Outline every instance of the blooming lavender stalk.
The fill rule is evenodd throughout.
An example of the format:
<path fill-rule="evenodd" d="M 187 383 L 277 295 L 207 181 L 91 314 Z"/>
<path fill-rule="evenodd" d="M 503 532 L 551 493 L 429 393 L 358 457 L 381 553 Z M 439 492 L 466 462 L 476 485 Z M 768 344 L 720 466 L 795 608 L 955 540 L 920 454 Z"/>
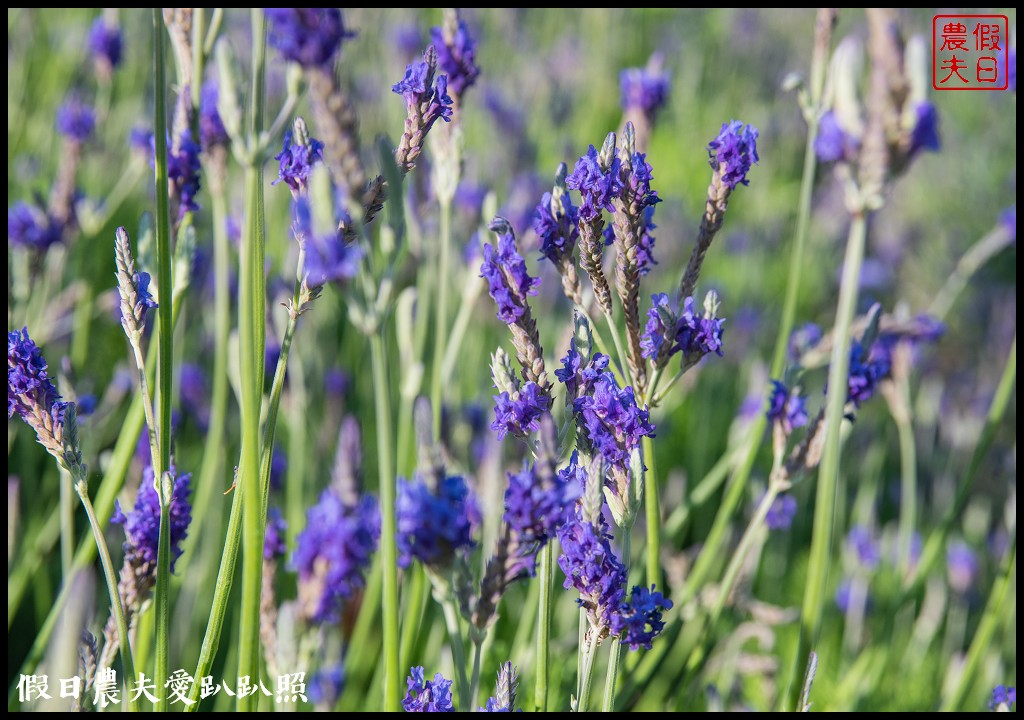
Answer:
<path fill-rule="evenodd" d="M 8 208 L 8 228 L 9 246 L 14 247 L 20 247 L 40 253 L 44 252 L 51 246 L 61 241 L 63 228 L 60 222 L 46 211 L 31 203 L 20 201 Z"/>
<path fill-rule="evenodd" d="M 481 266 L 481 276 L 487 280 L 490 294 L 498 306 L 498 318 L 509 325 L 524 381 L 535 383 L 545 395 L 550 395 L 550 383 L 546 374 L 539 335 L 527 297 L 536 294 L 540 280 L 529 275 L 523 258 L 518 252 L 514 232 L 508 221 L 497 216 L 489 225 L 489 229 L 498 235 L 497 243 L 485 245 L 483 249 L 484 260 Z"/>
<path fill-rule="evenodd" d="M 990 710 L 997 711 L 1010 711 L 1012 705 L 1016 704 L 1016 689 L 1012 686 L 1008 687 L 1004 685 L 1000 684 L 993 689 L 991 698 L 988 706 Z"/>
<path fill-rule="evenodd" d="M 480 708 L 480 712 L 515 712 L 516 697 L 518 690 L 518 678 L 516 669 L 509 661 L 501 664 L 498 674 L 495 691 L 495 696 L 488 699 L 485 707 Z"/>
<path fill-rule="evenodd" d="M 790 435 L 794 429 L 805 426 L 809 419 L 805 405 L 805 399 L 800 396 L 796 388 L 792 390 L 788 389 L 785 384 L 776 380 L 772 381 L 773 388 L 769 401 L 769 407 L 767 413 L 767 418 L 770 423 L 779 423 L 783 429 L 786 435 Z"/>
<path fill-rule="evenodd" d="M 328 283 L 340 283 L 356 276 L 362 256 L 362 251 L 354 237 L 347 236 L 345 229 L 350 226 L 344 225 L 335 232 L 323 234 L 316 232 L 313 226 L 311 210 L 308 197 L 300 196 L 292 203 L 292 233 L 304 253 L 303 267 L 299 268 L 310 287 L 322 286 Z"/>
<path fill-rule="evenodd" d="M 179 223 L 187 213 L 199 211 L 200 207 L 196 199 L 200 188 L 201 163 L 200 158 L 201 146 L 193 140 L 191 132 L 187 127 L 176 135 L 168 148 L 168 178 L 170 195 L 177 208 L 177 219 Z"/>
<path fill-rule="evenodd" d="M 415 167 L 417 158 L 421 154 L 427 134 L 438 118 L 450 123 L 452 116 L 452 98 L 447 94 L 448 80 L 446 75 L 435 76 L 438 59 L 437 51 L 431 45 L 424 54 L 423 61 L 414 63 L 407 66 L 404 78 L 392 87 L 393 92 L 403 96 L 406 102 L 407 114 L 405 129 L 395 155 L 396 163 L 403 176 Z"/>
<path fill-rule="evenodd" d="M 397 542 L 400 567 L 408 567 L 415 558 L 428 566 L 443 568 L 448 567 L 454 561 L 456 554 L 473 546 L 472 531 L 480 519 L 475 501 L 463 477 L 455 475 L 436 478 L 436 485 L 430 486 L 426 475 L 419 473 L 411 480 L 399 479 L 396 507 Z"/>
<path fill-rule="evenodd" d="M 535 211 L 533 227 L 540 240 L 542 257 L 546 258 L 554 264 L 561 276 L 563 293 L 577 305 L 582 305 L 582 291 L 574 257 L 576 244 L 579 239 L 579 210 L 573 204 L 567 192 L 566 180 L 567 166 L 563 163 L 557 168 L 555 185 L 550 193 L 545 193 Z"/>
<path fill-rule="evenodd" d="M 109 81 L 115 68 L 121 63 L 123 51 L 123 39 L 121 29 L 117 24 L 109 22 L 104 15 L 97 17 L 91 26 L 88 36 L 89 49 L 92 54 L 99 76 Z"/>
<path fill-rule="evenodd" d="M 698 235 L 697 242 L 680 283 L 680 297 L 684 298 L 693 295 L 700 273 L 704 257 L 715 236 L 722 225 L 732 191 L 740 184 L 748 185 L 747 174 L 759 159 L 756 146 L 759 131 L 753 126 L 735 120 L 722 125 L 719 135 L 708 144 L 709 162 L 714 173 L 708 189 L 707 200 Z"/>
<path fill-rule="evenodd" d="M 425 681 L 424 669 L 421 665 L 411 668 L 407 681 L 407 695 L 402 701 L 402 707 L 407 712 L 454 712 L 451 691 L 452 681 L 447 680 L 439 673 L 435 674 L 433 681 Z"/>
<path fill-rule="evenodd" d="M 133 345 L 138 344 L 145 329 L 147 311 L 159 307 L 148 290 L 151 279 L 148 273 L 136 271 L 128 234 L 124 227 L 118 227 L 115 232 L 115 256 L 117 269 L 116 274 L 120 299 L 121 324 Z"/>
<path fill-rule="evenodd" d="M 502 440 L 509 432 L 523 439 L 538 429 L 541 417 L 549 410 L 551 402 L 549 395 L 544 393 L 537 383 L 530 381 L 523 383 L 515 376 L 508 355 L 499 347 L 492 356 L 491 372 L 494 383 L 499 392 L 495 399 L 495 419 L 490 426 L 498 435 L 498 439 Z"/>
<path fill-rule="evenodd" d="M 669 75 L 663 71 L 663 56 L 659 53 L 654 53 L 649 59 L 645 67 L 623 69 L 620 74 L 621 103 L 624 114 L 624 125 L 632 122 L 636 132 L 636 148 L 643 149 L 648 146 L 648 139 L 657 114 L 667 102 L 669 90 Z"/>
<path fill-rule="evenodd" d="M 294 130 L 285 133 L 282 150 L 275 158 L 280 164 L 278 177 L 272 184 L 283 182 L 290 187 L 293 197 L 308 193 L 308 183 L 315 164 L 323 160 L 324 143 L 310 136 L 301 117 L 294 122 Z"/>
<path fill-rule="evenodd" d="M 467 89 L 475 83 L 481 71 L 475 62 L 475 53 L 476 43 L 470 33 L 466 23 L 461 17 L 457 9 L 445 9 L 442 26 L 431 28 L 431 37 L 432 43 L 438 54 L 438 68 L 448 76 L 448 86 L 453 102 L 453 112 L 457 113 L 462 104 L 462 99 Z"/>
<path fill-rule="evenodd" d="M 268 42 L 287 59 L 305 67 L 322 67 L 331 65 L 344 39 L 355 37 L 355 33 L 345 29 L 341 11 L 337 8 L 266 8 L 264 11 L 269 25 Z"/>
<path fill-rule="evenodd" d="M 38 441 L 63 467 L 68 468 L 68 458 L 64 453 L 72 448 L 66 444 L 64 415 L 70 403 L 63 402 L 48 374 L 48 366 L 40 350 L 28 335 L 26 327 L 19 332 L 8 332 L 8 396 L 9 418 L 17 413 L 36 433 Z"/>
<path fill-rule="evenodd" d="M 598 304 L 607 316 L 612 314 L 611 292 L 603 268 L 602 259 L 604 243 L 603 233 L 604 221 L 602 210 L 614 211 L 614 199 L 622 192 L 621 169 L 621 160 L 616 156 L 615 133 L 608 133 L 600 153 L 591 145 L 586 155 L 578 160 L 572 173 L 566 177 L 566 186 L 581 193 L 582 202 L 579 212 L 580 264 L 590 278 Z"/>
<path fill-rule="evenodd" d="M 80 164 L 83 145 L 94 134 L 96 122 L 95 109 L 85 104 L 77 92 L 71 92 L 58 110 L 56 117 L 56 125 L 58 132 L 64 137 L 62 154 L 54 182 L 49 195 L 47 214 L 53 219 L 52 226 L 59 229 L 64 236 L 76 227 L 75 205 L 77 193 L 76 180 L 77 170 Z"/>

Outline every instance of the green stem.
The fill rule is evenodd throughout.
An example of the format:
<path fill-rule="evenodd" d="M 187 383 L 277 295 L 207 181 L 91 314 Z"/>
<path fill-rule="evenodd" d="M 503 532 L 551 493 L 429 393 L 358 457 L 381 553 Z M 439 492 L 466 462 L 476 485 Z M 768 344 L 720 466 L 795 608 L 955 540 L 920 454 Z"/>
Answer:
<path fill-rule="evenodd" d="M 75 484 L 75 488 L 80 498 L 89 520 L 95 542 L 95 547 L 98 551 L 103 569 L 111 605 L 111 610 L 114 614 L 118 630 L 120 651 L 126 684 L 130 686 L 135 684 L 136 677 L 129 639 L 128 627 L 118 587 L 118 583 L 109 552 L 101 527 L 92 504 L 88 496 L 87 484 L 85 478 L 79 478 Z M 131 711 L 139 712 L 138 702 L 129 695 L 128 700 Z M 71 587 L 72 583 L 65 581 L 65 587 Z"/>
<path fill-rule="evenodd" d="M 916 448 L 910 409 L 910 398 L 909 379 L 904 371 L 894 381 L 898 406 L 893 414 L 897 427 L 899 439 L 901 470 L 901 487 L 897 551 L 900 570 L 904 577 L 908 576 L 911 570 L 911 549 L 917 514 Z"/>
<path fill-rule="evenodd" d="M 440 226 L 437 274 L 438 284 L 438 301 L 436 306 L 434 348 L 432 371 L 431 401 L 432 405 L 434 438 L 436 442 L 441 434 L 443 364 L 448 334 L 447 319 L 448 290 L 450 274 L 449 262 L 451 239 L 451 202 L 443 199 L 440 203 Z"/>
<path fill-rule="evenodd" d="M 156 652 L 155 683 L 162 688 L 168 676 L 170 619 L 169 606 L 170 580 L 169 495 L 163 492 L 163 472 L 170 467 L 171 400 L 173 354 L 172 292 L 166 113 L 166 86 L 164 48 L 164 27 L 159 9 L 153 9 L 153 26 L 154 90 L 155 98 L 155 173 L 157 209 L 156 214 L 157 280 L 159 304 L 157 377 L 158 381 L 157 410 L 160 418 L 154 429 L 158 439 L 152 455 L 153 476 L 161 503 L 155 600 L 156 616 Z M 154 709 L 159 712 L 166 711 L 168 706 L 167 693 L 160 693 Z M 145 385 L 145 372 L 140 370 L 140 379 Z M 137 363 L 141 358 L 141 352 L 136 348 Z"/>
<path fill-rule="evenodd" d="M 70 581 L 73 560 L 74 544 L 74 508 L 71 495 L 72 491 L 72 480 L 69 472 L 60 468 L 60 535 L 62 579 L 65 584 Z"/>
<path fill-rule="evenodd" d="M 470 690 L 469 694 L 470 702 L 469 706 L 471 711 L 476 701 L 479 691 L 481 660 L 485 640 L 490 633 L 489 629 L 474 639 L 472 670 L 470 682 Z"/>
<path fill-rule="evenodd" d="M 966 697 L 974 687 L 975 677 L 996 632 L 1005 618 L 1006 601 L 1011 589 L 1016 583 L 1016 533 L 1015 528 L 1011 537 L 1008 554 L 1000 571 L 1000 576 L 989 597 L 984 614 L 969 648 L 963 669 L 951 694 L 943 701 L 940 711 L 947 712 L 963 709 Z M 1010 606 L 1015 609 L 1015 604 Z"/>
<path fill-rule="evenodd" d="M 841 439 L 840 431 L 846 405 L 851 341 L 850 332 L 856 309 L 858 283 L 864 252 L 867 218 L 862 210 L 852 215 L 842 273 L 828 380 L 829 395 L 826 406 L 824 447 L 819 470 L 810 556 L 802 609 L 799 646 L 794 661 L 796 667 L 791 677 L 799 678 L 803 663 L 818 638 L 828 577 L 828 562 L 832 546 L 836 489 L 840 469 Z M 794 680 L 791 684 L 790 707 L 796 707 L 799 701 L 800 683 Z"/>
<path fill-rule="evenodd" d="M 426 588 L 427 582 L 426 575 L 421 566 L 417 564 L 407 570 L 406 581 L 406 606 L 401 629 L 400 656 L 400 667 L 412 667 L 411 659 L 414 646 L 422 624 L 422 620 L 427 598 Z"/>
<path fill-rule="evenodd" d="M 449 589 L 441 602 L 447 627 L 455 672 L 455 679 L 459 700 L 459 708 L 461 712 L 469 712 L 472 706 L 468 679 L 466 673 L 466 656 L 458 610 Z"/>
<path fill-rule="evenodd" d="M 399 652 L 399 613 L 397 569 L 396 524 L 394 510 L 396 489 L 391 442 L 392 432 L 389 382 L 382 323 L 370 338 L 376 421 L 379 485 L 381 508 L 381 546 L 382 568 L 384 665 L 385 672 L 384 699 L 384 711 L 398 712 L 400 691 Z"/>
<path fill-rule="evenodd" d="M 602 712 L 614 712 L 618 671 L 624 649 L 624 645 L 615 638 L 609 638 L 610 650 L 602 706 Z M 630 565 L 631 545 L 631 528 L 621 528 L 623 537 L 622 562 L 626 569 L 627 578 Z M 627 581 L 627 588 L 630 586 Z"/>
<path fill-rule="evenodd" d="M 644 436 L 642 442 L 643 458 L 648 467 L 644 474 L 644 483 L 647 547 L 646 560 L 647 584 L 655 584 L 661 588 L 660 552 L 661 520 L 659 490 L 656 469 L 654 447 L 651 438 Z"/>
<path fill-rule="evenodd" d="M 588 708 L 593 672 L 593 665 L 596 654 L 596 648 L 598 636 L 596 629 L 592 629 L 590 642 L 585 646 L 580 674 L 580 693 L 577 705 L 577 712 L 586 712 Z"/>
<path fill-rule="evenodd" d="M 616 363 L 618 366 L 620 376 L 625 380 L 629 379 L 629 384 L 635 385 L 635 381 L 631 376 L 630 367 L 626 362 L 626 355 L 622 341 L 612 313 L 608 311 L 605 316 L 613 341 L 616 352 Z"/>
<path fill-rule="evenodd" d="M 262 578 L 264 522 L 263 509 L 263 491 L 260 478 L 261 456 L 260 420 L 262 391 L 264 382 L 265 334 L 265 238 L 262 158 L 258 146 L 263 120 L 266 35 L 263 10 L 253 9 L 251 13 L 252 38 L 251 101 L 248 132 L 249 164 L 245 169 L 246 219 L 240 263 L 239 294 L 239 359 L 241 395 L 242 454 L 239 469 L 237 491 L 241 493 L 242 509 L 242 556 L 241 605 L 239 620 L 239 676 L 249 676 L 254 683 L 258 680 L 260 655 L 258 632 Z M 237 698 L 237 711 L 256 711 L 258 699 L 256 694 Z"/>
<path fill-rule="evenodd" d="M 549 665 L 549 650 L 551 627 L 553 569 L 552 542 L 548 542 L 539 553 L 539 564 L 538 581 L 540 585 L 536 655 L 536 664 L 535 704 L 537 712 L 547 712 Z"/>

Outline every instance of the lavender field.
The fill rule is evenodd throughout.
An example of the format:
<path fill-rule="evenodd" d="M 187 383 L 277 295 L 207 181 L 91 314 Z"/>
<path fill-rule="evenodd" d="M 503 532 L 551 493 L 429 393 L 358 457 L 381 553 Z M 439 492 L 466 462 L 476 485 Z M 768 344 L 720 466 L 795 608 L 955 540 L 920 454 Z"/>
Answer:
<path fill-rule="evenodd" d="M 1016 12 L 870 9 L 34 9 L 8 9 L 8 709 L 14 711 L 1012 711 L 1016 709 Z M 980 84 L 981 92 L 949 92 L 949 80 Z"/>

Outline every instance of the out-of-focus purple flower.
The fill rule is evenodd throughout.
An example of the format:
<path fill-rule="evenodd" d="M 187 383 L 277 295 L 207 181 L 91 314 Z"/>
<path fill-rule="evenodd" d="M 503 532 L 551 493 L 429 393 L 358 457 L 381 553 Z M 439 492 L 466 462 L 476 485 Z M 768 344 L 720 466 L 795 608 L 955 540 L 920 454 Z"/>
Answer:
<path fill-rule="evenodd" d="M 391 35 L 392 39 L 399 52 L 406 60 L 417 57 L 422 51 L 424 45 L 421 31 L 419 26 L 415 23 L 408 23 L 392 27 Z"/>
<path fill-rule="evenodd" d="M 613 620 L 611 631 L 613 635 L 618 635 L 622 644 L 629 645 L 631 650 L 635 651 L 642 647 L 650 650 L 652 640 L 663 630 L 662 612 L 672 608 L 673 603 L 658 592 L 653 584 L 650 589 L 639 586 L 634 586 L 629 600 L 621 605 Z"/>
<path fill-rule="evenodd" d="M 581 193 L 582 204 L 579 210 L 579 217 L 587 222 L 594 220 L 604 208 L 610 212 L 614 209 L 614 200 L 621 194 L 623 187 L 621 176 L 621 160 L 617 157 L 610 159 L 606 168 L 602 166 L 598 150 L 591 144 L 586 154 L 578 160 L 572 173 L 566 177 L 566 186 Z"/>
<path fill-rule="evenodd" d="M 76 401 L 76 413 L 79 418 L 93 414 L 97 408 L 98 400 L 96 396 L 92 393 L 88 394 L 79 395 Z"/>
<path fill-rule="evenodd" d="M 532 469 L 524 468 L 520 473 L 508 474 L 509 484 L 504 497 L 504 520 L 516 534 L 521 543 L 535 544 L 535 550 L 555 536 L 558 526 L 564 522 L 574 503 L 582 494 L 582 487 L 567 474 L 558 474 L 552 486 L 547 488 L 538 478 L 535 465 Z"/>
<path fill-rule="evenodd" d="M 832 162 L 851 158 L 859 146 L 858 140 L 844 131 L 840 125 L 836 114 L 832 111 L 828 111 L 821 118 L 814 146 L 816 157 L 822 162 Z"/>
<path fill-rule="evenodd" d="M 798 394 L 789 390 L 782 382 L 772 379 L 773 389 L 769 401 L 767 416 L 769 423 L 780 422 L 786 434 L 790 434 L 796 428 L 805 426 L 809 420 L 805 405 L 805 399 Z"/>
<path fill-rule="evenodd" d="M 774 500 L 766 515 L 765 520 L 767 527 L 771 530 L 786 530 L 790 528 L 797 511 L 797 504 L 796 500 L 792 495 L 786 494 L 780 494 Z"/>
<path fill-rule="evenodd" d="M 1016 689 L 1012 686 L 1007 686 L 1000 684 L 995 687 L 992 692 L 992 696 L 988 706 L 990 710 L 997 710 L 1000 705 L 1006 705 L 1008 708 L 1016 703 Z"/>
<path fill-rule="evenodd" d="M 953 590 L 962 595 L 968 593 L 973 587 L 980 571 L 980 567 L 977 556 L 971 548 L 965 543 L 959 541 L 950 544 L 947 549 L 947 566 L 949 583 Z"/>
<path fill-rule="evenodd" d="M 515 323 L 525 312 L 527 295 L 536 295 L 540 279 L 530 276 L 526 268 L 525 260 L 518 252 L 514 235 L 509 232 L 499 234 L 496 245 L 485 244 L 483 248 L 484 257 L 480 276 L 487 280 L 490 294 L 498 306 L 497 317 L 507 324 Z"/>
<path fill-rule="evenodd" d="M 428 61 L 418 61 L 407 66 L 404 78 L 391 87 L 394 93 L 403 96 L 409 108 L 420 108 L 423 118 L 423 131 L 424 135 L 439 118 L 450 123 L 452 115 L 452 100 L 448 93 L 448 77 L 442 73 L 435 78 Z"/>
<path fill-rule="evenodd" d="M 115 502 L 115 510 L 110 522 L 123 525 L 126 537 L 124 548 L 126 562 L 137 568 L 150 565 L 155 576 L 158 551 L 160 519 L 160 500 L 154 485 L 154 474 L 152 466 L 146 466 L 133 510 L 125 515 L 119 503 Z M 181 544 L 186 537 L 191 518 L 191 505 L 189 499 L 191 473 L 177 475 L 173 465 L 169 471 L 174 479 L 169 515 L 170 523 L 171 572 L 183 551 Z"/>
<path fill-rule="evenodd" d="M 152 162 L 154 144 L 154 135 L 152 131 L 144 127 L 137 126 L 132 128 L 129 133 L 129 145 L 132 150 L 146 156 Z"/>
<path fill-rule="evenodd" d="M 209 393 L 205 373 L 201 367 L 194 363 L 183 363 L 180 368 L 179 381 L 182 409 L 187 415 L 195 419 L 200 429 L 204 430 L 208 427 L 209 419 Z"/>
<path fill-rule="evenodd" d="M 286 554 L 286 546 L 285 537 L 287 529 L 287 525 L 278 507 L 271 507 L 267 513 L 266 528 L 264 542 L 264 560 L 273 560 L 282 557 Z"/>
<path fill-rule="evenodd" d="M 90 52 L 97 61 L 104 64 L 111 69 L 116 68 L 121 62 L 123 50 L 123 40 L 120 26 L 108 24 L 102 15 L 97 17 L 91 26 L 88 37 L 88 43 Z"/>
<path fill-rule="evenodd" d="M 663 71 L 660 54 L 656 54 L 651 57 L 646 67 L 628 68 L 620 72 L 621 109 L 628 112 L 631 108 L 638 110 L 652 121 L 656 113 L 666 104 L 670 85 L 669 75 Z"/>
<path fill-rule="evenodd" d="M 454 204 L 461 210 L 474 216 L 480 212 L 485 198 L 489 190 L 486 186 L 464 180 L 457 186 L 454 198 Z"/>
<path fill-rule="evenodd" d="M 796 363 L 804 353 L 815 346 L 822 339 L 822 332 L 820 327 L 813 323 L 807 323 L 793 331 L 789 339 L 788 348 L 789 361 Z"/>
<path fill-rule="evenodd" d="M 345 682 L 345 672 L 342 664 L 338 663 L 321 668 L 311 675 L 307 688 L 309 699 L 314 705 L 329 708 L 333 707 L 343 691 Z"/>
<path fill-rule="evenodd" d="M 870 608 L 872 604 L 872 599 L 866 587 L 858 581 L 849 579 L 845 579 L 839 583 L 834 599 L 837 607 L 844 615 L 854 609 L 854 602 L 858 594 L 862 596 L 863 607 L 865 610 Z"/>
<path fill-rule="evenodd" d="M 748 185 L 747 175 L 752 165 L 759 161 L 756 144 L 759 133 L 758 129 L 751 125 L 744 126 L 742 122 L 734 120 L 723 125 L 717 137 L 708 144 L 709 162 L 713 170 L 721 173 L 723 183 L 733 191 L 738 184 Z"/>
<path fill-rule="evenodd" d="M 199 133 L 201 147 L 207 151 L 217 145 L 227 145 L 230 139 L 218 111 L 218 105 L 219 95 L 217 82 L 211 78 L 203 83 L 200 96 Z"/>
<path fill-rule="evenodd" d="M 294 200 L 292 207 L 293 217 L 292 232 L 296 239 L 305 249 L 305 268 L 309 285 L 322 285 L 332 282 L 338 283 L 351 278 L 357 274 L 363 253 L 356 242 L 347 242 L 341 233 L 318 234 L 313 227 L 312 216 L 308 198 L 301 195 Z"/>
<path fill-rule="evenodd" d="M 441 673 L 437 673 L 432 681 L 425 681 L 423 666 L 417 666 L 411 668 L 407 681 L 407 694 L 402 703 L 403 709 L 407 712 L 455 712 L 452 702 L 451 688 L 452 682 L 444 678 Z"/>
<path fill-rule="evenodd" d="M 305 190 L 314 165 L 323 160 L 322 150 L 324 146 L 322 142 L 313 138 L 309 138 L 309 144 L 292 144 L 293 133 L 289 131 L 285 134 L 282 151 L 274 158 L 280 162 L 279 177 L 271 183 L 276 184 L 283 181 L 291 188 L 294 193 L 299 193 Z"/>
<path fill-rule="evenodd" d="M 675 345 L 674 339 L 677 321 L 668 296 L 664 293 L 657 293 L 651 296 L 652 306 L 648 311 L 648 318 L 641 341 L 642 357 L 649 359 L 653 359 L 663 352 L 671 353 Z M 665 347 L 667 342 L 669 348 Z"/>
<path fill-rule="evenodd" d="M 275 444 L 272 453 L 270 471 L 270 485 L 272 489 L 280 489 L 283 484 L 288 465 L 287 458 L 284 451 L 279 445 Z"/>
<path fill-rule="evenodd" d="M 1016 91 L 1016 47 L 1010 47 L 1008 53 L 1008 65 L 1007 69 L 1008 85 L 1009 89 L 1014 92 Z"/>
<path fill-rule="evenodd" d="M 881 553 L 877 540 L 869 529 L 858 524 L 850 530 L 846 539 L 847 546 L 853 553 L 855 558 L 861 567 L 870 570 L 877 568 L 881 558 Z"/>
<path fill-rule="evenodd" d="M 450 43 L 446 39 L 443 27 L 433 27 L 431 31 L 431 39 L 438 55 L 438 66 L 448 77 L 448 86 L 452 94 L 457 98 L 461 98 L 469 87 L 475 83 L 480 73 L 480 69 L 475 62 L 475 53 L 476 43 L 470 34 L 465 21 L 460 18 Z"/>
<path fill-rule="evenodd" d="M 340 8 L 266 8 L 265 12 L 269 23 L 268 42 L 286 58 L 305 67 L 321 67 L 329 65 L 345 39 L 353 38 L 357 33 L 345 29 Z"/>
<path fill-rule="evenodd" d="M 74 142 L 83 143 L 91 136 L 95 129 L 96 119 L 94 109 L 83 103 L 77 95 L 71 93 L 57 112 L 56 119 L 56 125 L 58 132 Z"/>
<path fill-rule="evenodd" d="M 397 540 L 400 567 L 408 567 L 414 558 L 427 565 L 444 566 L 449 564 L 455 551 L 473 546 L 472 531 L 479 515 L 474 498 L 462 476 L 445 476 L 433 491 L 419 474 L 411 480 L 399 479 L 396 507 Z"/>
<path fill-rule="evenodd" d="M 541 416 L 550 408 L 550 399 L 535 382 L 526 382 L 513 399 L 507 391 L 495 396 L 495 418 L 490 427 L 497 432 L 499 441 L 503 439 L 509 433 L 520 437 L 524 437 L 538 429 Z"/>
<path fill-rule="evenodd" d="M 852 402 L 858 407 L 873 396 L 878 384 L 892 370 L 887 355 L 884 360 L 874 359 L 866 353 L 861 343 L 854 341 L 851 348 L 847 402 Z"/>
<path fill-rule="evenodd" d="M 20 200 L 8 209 L 8 222 L 9 244 L 13 246 L 26 248 L 42 252 L 61 240 L 61 229 L 58 222 L 47 213 L 36 206 Z"/>
<path fill-rule="evenodd" d="M 183 217 L 188 212 L 194 212 L 201 209 L 196 200 L 200 187 L 201 162 L 200 157 L 201 147 L 194 142 L 190 131 L 186 130 L 182 132 L 177 150 L 171 147 L 168 148 L 168 178 L 176 195 L 180 198 L 179 217 Z"/>
<path fill-rule="evenodd" d="M 365 495 L 358 503 L 346 505 L 337 494 L 329 489 L 322 493 L 319 502 L 308 510 L 306 528 L 296 537 L 296 548 L 292 557 L 292 565 L 298 573 L 300 586 L 299 593 L 307 608 L 308 615 L 316 623 L 333 622 L 338 619 L 343 603 L 365 584 L 364 573 L 376 548 L 380 533 L 380 517 L 375 498 Z"/>
<path fill-rule="evenodd" d="M 515 712 L 516 697 L 518 689 L 518 682 L 517 673 L 511 662 L 506 662 L 501 664 L 496 685 L 495 696 L 487 699 L 485 707 L 480 708 L 479 712 Z"/>
<path fill-rule="evenodd" d="M 915 106 L 915 124 L 912 131 L 911 140 L 911 153 L 923 150 L 937 152 L 942 148 L 938 132 L 938 113 L 934 105 L 928 101 L 922 101 Z"/>
<path fill-rule="evenodd" d="M 339 398 L 344 396 L 347 392 L 351 382 L 349 374 L 340 368 L 335 367 L 327 370 L 324 376 L 324 383 L 326 391 L 330 397 Z"/>
<path fill-rule="evenodd" d="M 1014 205 L 1002 211 L 999 217 L 999 224 L 1006 229 L 1010 234 L 1011 238 L 1015 243 L 1016 227 L 1016 206 Z"/>

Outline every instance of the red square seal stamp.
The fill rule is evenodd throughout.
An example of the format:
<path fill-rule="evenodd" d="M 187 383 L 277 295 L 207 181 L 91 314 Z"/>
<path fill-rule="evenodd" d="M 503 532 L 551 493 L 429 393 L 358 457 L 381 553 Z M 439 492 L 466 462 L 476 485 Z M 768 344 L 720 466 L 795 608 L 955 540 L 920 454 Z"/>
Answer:
<path fill-rule="evenodd" d="M 937 15 L 933 17 L 932 52 L 933 88 L 937 90 L 1006 90 L 1009 85 L 1008 61 L 1009 57 L 1008 17 L 1004 15 L 969 14 L 965 15 Z"/>

